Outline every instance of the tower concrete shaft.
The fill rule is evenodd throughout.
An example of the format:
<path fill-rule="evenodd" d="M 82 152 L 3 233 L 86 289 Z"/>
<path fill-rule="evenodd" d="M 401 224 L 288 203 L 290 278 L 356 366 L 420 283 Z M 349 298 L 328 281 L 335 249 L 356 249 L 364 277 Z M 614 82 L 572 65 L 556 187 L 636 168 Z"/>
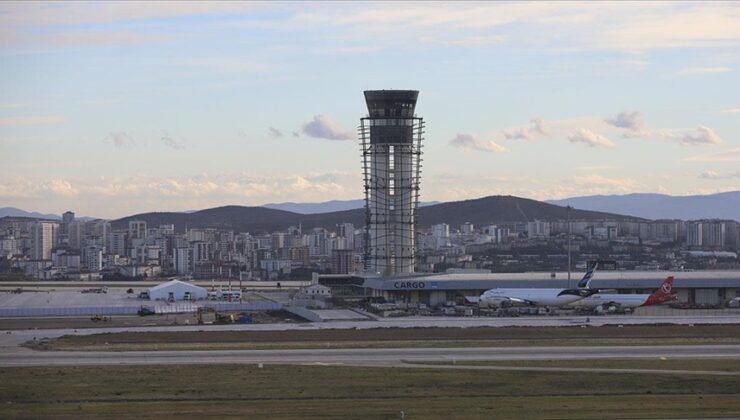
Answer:
<path fill-rule="evenodd" d="M 362 149 L 366 212 L 365 251 L 365 270 L 388 276 L 414 272 L 417 242 L 416 237 L 417 214 L 420 187 L 421 151 L 424 129 L 424 120 L 414 114 L 418 91 L 406 90 L 379 90 L 364 92 L 369 114 L 361 120 L 359 131 Z"/>

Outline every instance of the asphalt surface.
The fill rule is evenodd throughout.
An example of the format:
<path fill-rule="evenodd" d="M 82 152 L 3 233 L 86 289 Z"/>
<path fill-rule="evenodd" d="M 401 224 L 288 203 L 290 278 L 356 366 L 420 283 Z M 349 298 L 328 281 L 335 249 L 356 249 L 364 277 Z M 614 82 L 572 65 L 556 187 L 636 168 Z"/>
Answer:
<path fill-rule="evenodd" d="M 591 317 L 575 317 L 468 318 L 437 318 L 429 317 L 386 319 L 374 321 L 344 321 L 317 323 L 152 326 L 105 328 L 0 331 L 0 366 L 101 365 L 152 364 L 266 363 L 300 364 L 306 363 L 384 366 L 398 366 L 408 362 L 445 362 L 470 360 L 489 361 L 522 360 L 555 360 L 629 358 L 693 358 L 740 357 L 740 345 L 620 346 L 594 347 L 432 348 L 364 349 L 237 350 L 199 351 L 66 352 L 56 351 L 34 351 L 20 345 L 32 339 L 56 338 L 65 335 L 84 335 L 104 333 L 160 331 L 288 331 L 293 330 L 444 327 L 574 326 L 583 325 L 595 326 L 621 324 L 625 325 L 662 323 L 679 324 L 721 324 L 740 323 L 740 316 L 719 317 L 649 317 L 613 316 Z"/>
<path fill-rule="evenodd" d="M 438 317 L 382 318 L 377 320 L 365 321 L 338 321 L 314 323 L 279 323 L 257 324 L 203 325 L 139 326 L 134 326 L 72 329 L 74 328 L 17 330 L 3 330 L 0 318 L 0 353 L 17 349 L 19 345 L 29 340 L 47 338 L 51 339 L 66 335 L 88 335 L 106 333 L 131 332 L 215 331 L 281 331 L 304 330 L 339 329 L 406 328 L 421 328 L 425 327 L 448 328 L 493 327 L 558 327 L 620 325 L 674 324 L 678 325 L 723 324 L 740 324 L 740 316 L 601 316 L 597 317 L 577 316 L 558 317 L 536 316 L 513 318 L 492 318 L 484 317 L 460 318 Z"/>
<path fill-rule="evenodd" d="M 740 315 L 729 314 L 699 315 L 686 314 L 677 316 L 649 315 L 568 316 L 479 317 L 425 317 L 379 318 L 373 320 L 359 321 L 352 320 L 317 323 L 310 322 L 304 323 L 239 324 L 233 325 L 180 325 L 158 326 L 131 326 L 100 328 L 80 328 L 78 334 L 94 334 L 103 332 L 146 331 L 194 331 L 206 329 L 211 330 L 239 330 L 243 331 L 262 330 L 281 331 L 299 329 L 355 329 L 388 328 L 448 327 L 453 328 L 480 327 L 564 327 L 578 325 L 600 326 L 609 325 L 641 325 L 664 324 L 686 325 L 695 324 L 740 324 Z M 71 334 L 75 330 L 69 328 L 65 329 L 37 329 L 36 335 L 54 337 L 61 331 L 65 334 Z M 4 332 L 3 321 L 0 317 L 0 333 Z M 56 317 L 55 322 L 65 318 Z M 0 336 L 0 346 L 3 341 Z"/>
<path fill-rule="evenodd" d="M 409 363 L 404 363 L 399 367 L 411 367 L 443 369 L 484 370 L 504 371 L 545 372 L 563 372 L 572 373 L 576 372 L 593 373 L 631 373 L 648 374 L 689 375 L 712 376 L 740 376 L 740 372 L 711 370 L 709 371 L 702 370 L 648 369 L 624 368 L 585 368 L 563 367 L 540 367 L 504 366 L 471 365 L 451 364 L 441 365 L 437 364 Z"/>
<path fill-rule="evenodd" d="M 198 351 L 150 351 L 104 352 L 30 351 L 3 352 L 0 356 L 0 366 L 55 366 L 185 364 L 271 364 L 338 364 L 368 366 L 390 366 L 416 362 L 498 361 L 521 360 L 564 360 L 646 358 L 732 358 L 740 356 L 740 345 L 687 345 L 683 346 L 620 346 L 578 347 L 440 348 L 355 349 L 236 350 Z"/>

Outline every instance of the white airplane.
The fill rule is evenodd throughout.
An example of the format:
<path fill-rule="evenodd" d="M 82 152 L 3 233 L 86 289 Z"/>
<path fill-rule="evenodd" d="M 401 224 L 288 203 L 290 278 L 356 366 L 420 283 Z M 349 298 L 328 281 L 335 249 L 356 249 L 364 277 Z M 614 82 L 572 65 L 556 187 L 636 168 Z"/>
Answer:
<path fill-rule="evenodd" d="M 572 302 L 569 306 L 582 309 L 592 309 L 597 313 L 624 311 L 626 309 L 632 310 L 637 307 L 663 304 L 670 301 L 677 300 L 677 296 L 671 293 L 674 276 L 668 276 L 657 290 L 651 294 L 604 294 L 598 293 L 580 300 Z"/>
<path fill-rule="evenodd" d="M 592 269 L 587 272 L 578 284 L 578 288 L 574 289 L 544 288 L 509 288 L 503 289 L 499 288 L 486 290 L 478 299 L 479 307 L 500 308 L 504 308 L 517 305 L 522 306 L 559 307 L 565 306 L 599 292 L 599 289 L 589 289 L 590 283 L 598 264 L 596 264 Z"/>

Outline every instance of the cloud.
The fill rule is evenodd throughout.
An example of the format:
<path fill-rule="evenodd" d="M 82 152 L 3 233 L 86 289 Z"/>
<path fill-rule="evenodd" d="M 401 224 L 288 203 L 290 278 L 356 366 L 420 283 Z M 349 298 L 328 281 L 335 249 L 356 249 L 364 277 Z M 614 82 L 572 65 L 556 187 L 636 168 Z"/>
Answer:
<path fill-rule="evenodd" d="M 52 203 L 64 209 L 74 205 L 82 212 L 100 217 L 123 216 L 136 212 L 161 210 L 177 211 L 231 204 L 255 205 L 268 202 L 277 202 L 291 196 L 295 201 L 321 201 L 333 199 L 354 199 L 360 194 L 361 176 L 360 171 L 351 173 L 336 171 L 319 173 L 313 172 L 263 176 L 246 173 L 204 174 L 188 176 L 105 176 L 72 180 L 52 178 L 9 177 L 0 179 L 0 200 L 36 208 L 48 206 Z"/>
<path fill-rule="evenodd" d="M 704 126 L 698 126 L 694 131 L 684 129 L 672 130 L 668 129 L 660 130 L 660 134 L 663 138 L 676 140 L 685 145 L 719 144 L 723 143 L 722 139 L 711 128 Z"/>
<path fill-rule="evenodd" d="M 686 161 L 692 161 L 715 162 L 736 161 L 740 161 L 740 148 L 736 148 L 723 151 L 706 154 L 698 155 L 684 159 Z"/>
<path fill-rule="evenodd" d="M 723 113 L 735 113 L 740 114 L 740 108 L 729 108 L 731 109 L 726 109 L 721 112 Z"/>
<path fill-rule="evenodd" d="M 163 144 L 173 149 L 184 149 L 185 147 L 183 143 L 177 140 L 173 137 L 167 134 L 166 134 L 161 137 L 161 142 L 162 140 Z"/>
<path fill-rule="evenodd" d="M 95 4 L 83 2 L 4 2 L 0 7 L 0 46 L 15 48 L 55 48 L 146 44 L 167 41 L 181 36 L 183 31 L 169 29 L 168 26 L 178 18 L 189 16 L 198 16 L 227 15 L 265 7 L 255 2 L 211 2 L 207 3 L 187 2 L 148 2 L 144 8 L 138 2 L 114 2 Z M 137 25 L 136 30 L 120 30 L 125 25 Z M 156 19 L 161 21 L 149 25 L 145 22 Z"/>
<path fill-rule="evenodd" d="M 297 131 L 293 131 L 292 134 L 293 137 L 299 137 L 300 135 L 301 134 Z"/>
<path fill-rule="evenodd" d="M 714 74 L 730 72 L 732 69 L 728 67 L 689 67 L 683 69 L 678 72 L 679 75 L 689 75 L 710 74 Z"/>
<path fill-rule="evenodd" d="M 612 170 L 617 169 L 617 167 L 613 165 L 585 165 L 587 166 L 582 166 L 574 167 L 573 170 L 582 171 L 589 171 L 587 172 L 606 170 Z"/>
<path fill-rule="evenodd" d="M 273 127 L 269 127 L 268 130 L 268 136 L 269 134 L 270 138 L 275 139 L 282 137 L 283 135 L 282 131 L 278 129 Z"/>
<path fill-rule="evenodd" d="M 716 172 L 712 170 L 706 170 L 699 175 L 699 179 L 720 180 L 740 178 L 740 171 L 732 173 L 728 173 L 722 174 Z"/>
<path fill-rule="evenodd" d="M 0 126 L 30 126 L 43 125 L 56 124 L 65 123 L 65 118 L 58 116 L 18 116 L 12 117 L 0 118 Z"/>
<path fill-rule="evenodd" d="M 473 150 L 497 153 L 506 153 L 510 151 L 508 148 L 502 146 L 491 140 L 483 140 L 471 134 L 463 133 L 458 133 L 456 137 L 448 142 L 454 147 L 469 151 Z"/>
<path fill-rule="evenodd" d="M 350 140 L 355 138 L 354 133 L 345 129 L 325 115 L 315 115 L 313 121 L 303 124 L 302 129 L 303 133 L 311 137 L 332 140 Z"/>
<path fill-rule="evenodd" d="M 596 174 L 591 175 L 575 176 L 570 179 L 572 183 L 578 186 L 591 188 L 594 187 L 604 187 L 612 189 L 614 191 L 630 191 L 634 189 L 637 183 L 633 180 L 628 178 L 609 178 Z"/>
<path fill-rule="evenodd" d="M 421 37 L 419 40 L 426 43 L 437 44 L 443 46 L 475 47 L 480 47 L 500 44 L 506 39 L 502 36 L 498 35 L 470 35 L 472 36 L 467 36 L 450 39 L 446 38 L 442 39 L 435 37 Z"/>
<path fill-rule="evenodd" d="M 534 136 L 529 128 L 525 127 L 519 127 L 521 128 L 508 129 L 504 129 L 503 134 L 504 138 L 510 140 L 515 139 L 519 139 L 532 140 Z"/>
<path fill-rule="evenodd" d="M 696 48 L 705 46 L 712 47 L 737 45 L 740 40 L 740 27 L 737 23 L 740 12 L 733 3 L 717 4 L 696 3 L 695 4 L 666 4 L 653 4 L 649 7 L 639 10 L 631 8 L 629 4 L 611 17 L 601 16 L 599 21 L 592 23 L 604 25 L 602 31 L 586 42 L 601 44 L 601 48 L 610 48 L 633 51 L 668 48 Z"/>
<path fill-rule="evenodd" d="M 136 143 L 131 136 L 127 132 L 121 131 L 115 132 L 110 132 L 105 139 L 105 141 L 110 143 L 116 147 L 123 147 L 132 146 Z"/>
<path fill-rule="evenodd" d="M 79 194 L 78 190 L 73 187 L 71 183 L 65 180 L 61 179 L 53 179 L 41 185 L 41 191 L 46 194 L 51 195 L 61 196 L 68 197 L 73 197 Z"/>
<path fill-rule="evenodd" d="M 694 133 L 687 133 L 681 138 L 681 142 L 685 144 L 721 144 L 722 140 L 711 128 L 704 126 L 699 126 Z"/>
<path fill-rule="evenodd" d="M 567 139 L 573 142 L 583 142 L 592 146 L 614 147 L 613 143 L 606 135 L 619 134 L 625 137 L 645 137 L 650 133 L 643 127 L 642 116 L 639 112 L 627 112 L 618 114 L 615 118 L 607 118 L 591 116 L 586 116 L 567 119 L 547 120 L 540 117 L 531 119 L 528 125 L 510 127 L 497 130 L 491 137 L 509 140 L 536 140 L 546 137 L 550 139 Z"/>
<path fill-rule="evenodd" d="M 614 147 L 614 143 L 607 138 L 599 134 L 587 129 L 583 128 L 579 128 L 569 136 L 568 135 L 568 140 L 573 143 L 581 142 L 586 144 L 592 147 L 596 147 L 598 146 L 612 148 L 610 147 Z"/>
<path fill-rule="evenodd" d="M 572 118 L 552 120 L 545 120 L 539 117 L 531 119 L 529 124 L 498 129 L 486 137 L 495 139 L 514 140 L 537 140 L 545 137 L 556 140 L 565 139 L 575 143 L 580 142 L 590 146 L 615 147 L 615 143 L 611 140 L 617 136 L 625 138 L 659 139 L 676 141 L 684 145 L 719 144 L 724 142 L 713 129 L 703 125 L 694 129 L 682 128 L 667 128 L 651 129 L 645 124 L 643 114 L 638 111 L 627 111 L 619 113 L 612 117 L 583 116 Z"/>
<path fill-rule="evenodd" d="M 532 125 L 532 129 L 531 130 L 535 133 L 544 135 L 548 135 L 549 133 L 545 121 L 541 118 L 535 118 L 530 121 Z"/>
<path fill-rule="evenodd" d="M 79 190 L 72 185 L 69 181 L 62 179 L 56 178 L 39 181 L 21 177 L 11 177 L 0 181 L 0 198 L 8 199 L 31 198 L 37 198 L 41 199 L 48 198 L 60 197 L 64 198 L 75 197 L 79 194 Z"/>
<path fill-rule="evenodd" d="M 507 140 L 519 140 L 517 139 L 531 140 L 540 135 L 548 135 L 549 133 L 546 127 L 545 121 L 541 118 L 535 118 L 530 121 L 530 125 L 528 126 L 511 127 L 502 130 L 500 134 Z"/>
<path fill-rule="evenodd" d="M 34 24 L 47 26 L 93 24 L 105 24 L 119 22 L 128 22 L 145 20 L 175 18 L 185 16 L 206 15 L 226 15 L 243 11 L 253 10 L 261 6 L 253 4 L 236 2 L 217 2 L 209 3 L 187 2 L 152 2 L 143 7 L 139 3 L 117 2 L 95 4 L 61 1 L 53 4 L 47 3 L 21 2 L 6 4 L 0 8 L 0 23 L 4 25 L 27 25 Z"/>
<path fill-rule="evenodd" d="M 627 129 L 631 131 L 639 131 L 643 130 L 644 126 L 643 116 L 640 112 L 636 111 L 632 112 L 622 112 L 618 114 L 613 118 L 606 118 L 605 121 L 609 124 L 616 127 L 621 128 Z"/>
<path fill-rule="evenodd" d="M 623 138 L 645 138 L 650 137 L 653 133 L 649 130 L 646 129 L 642 113 L 638 111 L 631 112 L 622 112 L 611 118 L 605 118 L 604 121 L 609 125 L 626 131 L 621 133 Z"/>
<path fill-rule="evenodd" d="M 51 6 L 46 2 L 0 2 L 0 28 L 8 28 L 14 42 L 23 42 L 29 35 L 42 34 L 48 40 L 78 27 L 108 28 L 115 29 L 128 26 L 181 35 L 176 25 L 185 17 L 205 17 L 189 19 L 189 23 L 208 25 L 218 28 L 247 28 L 253 33 L 257 30 L 298 34 L 305 45 L 311 36 L 329 39 L 338 53 L 353 52 L 360 46 L 370 45 L 374 48 L 399 48 L 398 39 L 414 40 L 406 49 L 419 45 L 447 45 L 466 48 L 483 48 L 505 42 L 517 42 L 529 48 L 568 50 L 615 50 L 637 52 L 659 48 L 732 47 L 740 44 L 740 31 L 737 24 L 740 14 L 734 3 L 677 3 L 661 2 L 647 3 L 611 2 L 589 7 L 577 2 L 529 3 L 522 2 L 444 3 L 396 2 L 356 3 L 192 2 L 149 2 L 145 8 L 136 2 L 58 2 Z M 210 31 L 192 30 L 187 35 L 211 34 Z M 102 33 L 88 38 L 106 38 Z"/>

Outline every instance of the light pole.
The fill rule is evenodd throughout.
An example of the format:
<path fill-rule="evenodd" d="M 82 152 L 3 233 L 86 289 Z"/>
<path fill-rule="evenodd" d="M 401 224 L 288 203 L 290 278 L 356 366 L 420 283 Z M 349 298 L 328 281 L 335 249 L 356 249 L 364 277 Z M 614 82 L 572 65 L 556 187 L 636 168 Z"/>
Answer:
<path fill-rule="evenodd" d="M 572 287 L 571 286 L 571 221 L 570 212 L 572 208 L 569 204 L 566 208 L 567 210 L 567 214 L 568 234 L 567 238 L 568 258 L 568 288 Z"/>

